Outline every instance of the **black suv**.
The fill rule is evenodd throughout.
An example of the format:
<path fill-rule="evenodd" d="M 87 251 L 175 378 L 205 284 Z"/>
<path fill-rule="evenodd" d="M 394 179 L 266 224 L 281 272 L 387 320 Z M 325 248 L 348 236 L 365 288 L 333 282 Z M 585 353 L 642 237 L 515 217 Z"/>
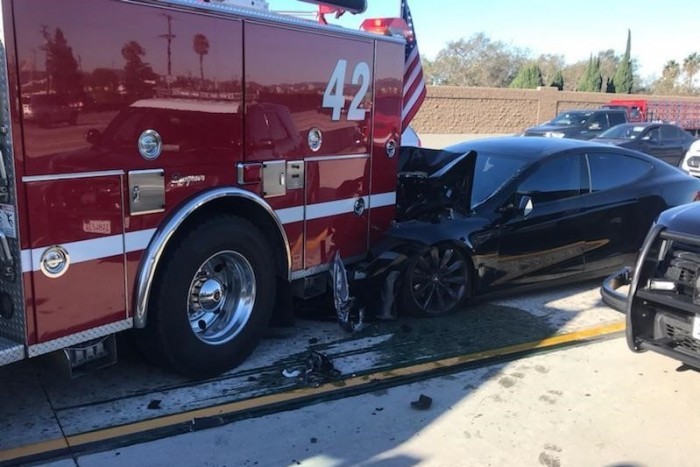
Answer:
<path fill-rule="evenodd" d="M 700 203 L 692 203 L 665 210 L 650 230 L 643 245 L 634 269 L 627 268 L 606 279 L 601 290 L 604 302 L 613 308 L 626 313 L 626 331 L 628 346 L 635 352 L 651 350 L 681 361 L 693 367 L 700 368 L 700 278 Z M 629 291 L 627 296 L 616 290 L 629 284 Z"/>
<path fill-rule="evenodd" d="M 586 110 L 570 110 L 559 114 L 552 120 L 543 124 L 529 128 L 524 132 L 524 136 L 541 136 L 561 138 L 569 138 L 587 140 L 592 138 L 611 127 L 627 122 L 627 115 L 624 110 L 612 109 L 590 109 Z"/>

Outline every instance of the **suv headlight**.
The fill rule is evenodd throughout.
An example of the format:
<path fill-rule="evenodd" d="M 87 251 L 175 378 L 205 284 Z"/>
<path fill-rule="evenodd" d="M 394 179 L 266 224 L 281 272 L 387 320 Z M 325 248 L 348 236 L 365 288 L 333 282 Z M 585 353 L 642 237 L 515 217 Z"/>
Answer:
<path fill-rule="evenodd" d="M 546 132 L 545 135 L 546 137 L 559 138 L 564 138 L 565 136 L 566 135 L 562 132 L 558 132 L 548 131 L 550 132 Z"/>

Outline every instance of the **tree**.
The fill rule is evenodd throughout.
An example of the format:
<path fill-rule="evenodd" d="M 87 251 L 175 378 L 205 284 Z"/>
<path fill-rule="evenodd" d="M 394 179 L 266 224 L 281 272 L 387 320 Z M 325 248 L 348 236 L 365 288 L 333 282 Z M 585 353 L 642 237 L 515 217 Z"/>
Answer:
<path fill-rule="evenodd" d="M 591 55 L 584 73 L 579 82 L 578 90 L 586 92 L 600 92 L 601 90 L 603 80 L 600 69 L 600 57 L 595 58 Z"/>
<path fill-rule="evenodd" d="M 694 80 L 695 76 L 700 70 L 700 55 L 696 52 L 689 54 L 684 60 L 683 63 L 683 70 L 686 75 L 687 85 L 688 91 L 692 93 L 694 86 Z"/>
<path fill-rule="evenodd" d="M 200 77 L 203 85 L 204 81 L 203 60 L 204 55 L 208 54 L 210 46 L 208 39 L 204 34 L 198 34 L 200 33 L 194 35 L 193 42 L 193 48 L 195 52 L 199 57 Z"/>
<path fill-rule="evenodd" d="M 560 91 L 564 89 L 564 78 L 561 70 L 557 70 L 557 71 L 550 85 L 554 87 L 557 87 Z"/>
<path fill-rule="evenodd" d="M 661 77 L 653 83 L 652 88 L 654 94 L 679 94 L 677 85 L 678 79 L 681 75 L 681 66 L 676 60 L 670 60 L 664 65 Z"/>
<path fill-rule="evenodd" d="M 612 87 L 615 93 L 622 93 L 631 94 L 633 87 L 633 77 L 632 66 L 630 61 L 631 49 L 631 32 L 628 28 L 628 37 L 625 52 L 612 80 Z"/>
<path fill-rule="evenodd" d="M 520 49 L 511 47 L 499 41 L 493 41 L 483 33 L 477 33 L 469 38 L 449 42 L 445 48 L 440 51 L 434 61 L 430 63 L 428 82 L 440 85 L 499 87 L 505 87 L 510 84 L 523 64 L 527 61 L 527 54 Z"/>
<path fill-rule="evenodd" d="M 137 41 L 128 41 L 122 48 L 121 52 L 126 62 L 124 69 L 125 77 L 125 85 L 126 91 L 132 99 L 137 99 L 152 96 L 155 83 L 156 75 L 149 64 L 143 61 L 146 51 Z"/>
<path fill-rule="evenodd" d="M 68 44 L 63 32 L 60 28 L 56 29 L 53 36 L 48 32 L 48 28 L 44 27 L 42 33 L 45 42 L 42 48 L 46 54 L 46 68 L 49 79 L 47 85 L 47 92 L 52 91 L 70 98 L 74 98 L 82 93 L 81 79 L 81 75 L 78 69 L 78 63 L 73 54 L 72 48 Z"/>
<path fill-rule="evenodd" d="M 542 73 L 543 80 L 546 84 L 552 81 L 556 73 L 564 68 L 565 64 L 565 60 L 562 55 L 542 54 L 535 59 L 535 61 Z"/>
<path fill-rule="evenodd" d="M 517 75 L 509 86 L 510 88 L 529 89 L 534 89 L 541 86 L 544 84 L 541 70 L 536 63 L 532 63 L 521 68 Z"/>

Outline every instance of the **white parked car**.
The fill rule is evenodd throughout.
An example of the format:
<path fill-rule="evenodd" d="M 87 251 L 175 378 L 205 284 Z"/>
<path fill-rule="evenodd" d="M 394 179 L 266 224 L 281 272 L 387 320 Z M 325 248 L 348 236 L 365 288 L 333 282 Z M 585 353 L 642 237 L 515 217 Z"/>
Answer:
<path fill-rule="evenodd" d="M 696 177 L 700 178 L 700 140 L 697 140 L 692 144 L 684 157 L 680 167 L 689 174 Z"/>

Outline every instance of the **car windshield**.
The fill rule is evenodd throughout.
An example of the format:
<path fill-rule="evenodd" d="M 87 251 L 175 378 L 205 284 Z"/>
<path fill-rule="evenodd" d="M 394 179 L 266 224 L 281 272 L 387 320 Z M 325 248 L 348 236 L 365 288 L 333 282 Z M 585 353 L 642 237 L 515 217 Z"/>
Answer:
<path fill-rule="evenodd" d="M 633 140 L 638 138 L 641 133 L 645 130 L 646 126 L 626 125 L 617 125 L 605 131 L 596 137 L 598 138 L 613 139 L 618 139 Z"/>
<path fill-rule="evenodd" d="M 551 125 L 560 126 L 566 126 L 583 125 L 592 113 L 590 112 L 565 112 L 558 115 L 552 120 L 550 122 Z"/>
<path fill-rule="evenodd" d="M 474 208 L 488 199 L 501 189 L 500 188 L 521 171 L 528 162 L 529 159 L 513 155 L 495 154 L 491 154 L 487 152 L 481 152 L 477 154 L 474 172 L 471 200 L 471 208 Z"/>

